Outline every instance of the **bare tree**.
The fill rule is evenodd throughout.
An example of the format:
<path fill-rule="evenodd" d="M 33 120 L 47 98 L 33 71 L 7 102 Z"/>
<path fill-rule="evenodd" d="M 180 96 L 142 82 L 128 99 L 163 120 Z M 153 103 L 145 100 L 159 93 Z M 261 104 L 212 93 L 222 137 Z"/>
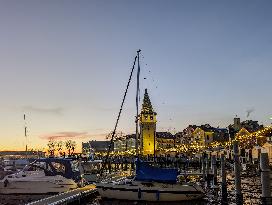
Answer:
<path fill-rule="evenodd" d="M 76 146 L 76 142 L 71 140 L 67 140 L 65 143 L 66 148 L 68 152 L 68 154 L 70 157 L 72 153 L 73 155 Z"/>
<path fill-rule="evenodd" d="M 60 156 L 64 153 L 62 153 L 63 147 L 63 142 L 62 141 L 58 141 L 56 144 L 57 150 Z"/>
<path fill-rule="evenodd" d="M 113 138 L 113 140 L 117 140 L 118 139 L 123 140 L 125 138 L 125 134 L 121 131 L 117 131 L 119 132 L 116 132 Z M 111 140 L 113 133 L 114 132 L 110 132 L 110 133 L 106 135 L 106 139 L 109 140 Z"/>
<path fill-rule="evenodd" d="M 56 142 L 52 139 L 50 139 L 47 145 L 48 147 L 48 151 L 50 156 L 53 157 L 55 156 L 56 144 Z"/>

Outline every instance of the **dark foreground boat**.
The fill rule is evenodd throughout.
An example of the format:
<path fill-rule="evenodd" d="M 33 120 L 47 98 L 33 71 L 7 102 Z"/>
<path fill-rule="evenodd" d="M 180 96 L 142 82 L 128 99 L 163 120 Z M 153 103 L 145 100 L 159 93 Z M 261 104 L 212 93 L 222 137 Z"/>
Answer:
<path fill-rule="evenodd" d="M 193 200 L 201 198 L 205 195 L 202 187 L 195 183 L 177 183 L 177 177 L 178 173 L 177 169 L 161 168 L 155 167 L 139 160 L 136 163 L 136 175 L 134 179 L 123 178 L 122 180 L 108 183 L 98 183 L 96 187 L 98 190 L 102 198 L 106 198 L 122 200 L 145 201 L 180 201 Z"/>

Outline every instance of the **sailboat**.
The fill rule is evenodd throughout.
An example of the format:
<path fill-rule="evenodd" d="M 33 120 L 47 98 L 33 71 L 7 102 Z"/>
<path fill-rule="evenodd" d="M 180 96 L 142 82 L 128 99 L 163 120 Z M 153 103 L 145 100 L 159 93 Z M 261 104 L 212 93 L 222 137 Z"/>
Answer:
<path fill-rule="evenodd" d="M 102 182 L 95 184 L 98 191 L 102 198 L 116 199 L 121 200 L 144 201 L 157 201 L 169 202 L 178 201 L 193 200 L 201 198 L 204 196 L 204 191 L 201 186 L 195 183 L 177 183 L 178 170 L 173 168 L 160 168 L 155 166 L 149 162 L 143 161 L 140 158 L 138 150 L 138 117 L 136 117 L 136 152 L 138 156 L 135 163 L 136 165 L 136 173 L 135 177 L 131 178 L 123 178 L 117 181 L 106 182 Z M 139 116 L 138 111 L 139 87 L 139 72 L 140 74 L 139 55 L 140 51 L 136 55 L 132 70 L 133 71 L 136 60 L 138 60 L 137 85 L 136 99 L 137 115 L 135 116 Z M 112 143 L 114 135 L 119 119 L 122 109 L 124 97 L 112 137 L 111 142 Z M 155 157 L 155 137 L 154 139 L 154 159 Z M 107 157 L 105 162 L 107 164 Z M 124 96 L 126 96 L 126 92 Z"/>
<path fill-rule="evenodd" d="M 120 200 L 143 201 L 160 201 L 165 202 L 182 201 L 195 200 L 204 197 L 204 191 L 201 186 L 195 183 L 177 183 L 178 170 L 169 168 L 159 168 L 137 159 L 136 164 L 136 176 L 132 179 L 124 178 L 119 181 L 115 181 L 108 183 L 98 183 L 96 186 L 102 198 L 116 199 Z"/>

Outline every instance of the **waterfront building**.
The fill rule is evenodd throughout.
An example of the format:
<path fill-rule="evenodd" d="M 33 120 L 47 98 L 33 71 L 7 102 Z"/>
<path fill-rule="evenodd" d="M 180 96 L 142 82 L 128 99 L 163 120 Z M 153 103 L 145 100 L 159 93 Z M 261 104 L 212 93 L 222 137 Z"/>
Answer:
<path fill-rule="evenodd" d="M 158 113 L 154 112 L 148 93 L 146 88 L 145 91 L 141 112 L 139 117 L 140 125 L 140 149 L 142 154 L 145 155 L 153 154 L 156 149 L 156 121 L 157 123 L 156 116 L 157 114 Z"/>
<path fill-rule="evenodd" d="M 132 134 L 128 135 L 124 136 L 126 137 L 116 139 L 115 141 L 114 139 L 114 151 L 120 152 L 125 151 L 127 151 L 135 149 L 136 143 L 136 136 L 135 134 Z"/>
<path fill-rule="evenodd" d="M 94 151 L 95 152 L 106 152 L 108 150 L 110 143 L 110 141 L 99 141 L 93 140 L 91 141 L 90 141 L 86 143 L 82 143 L 82 153 L 86 153 L 90 152 L 90 150 Z M 112 145 L 110 151 L 113 151 L 113 147 Z"/>
<path fill-rule="evenodd" d="M 175 143 L 178 144 L 186 144 L 182 142 L 184 142 L 183 139 L 183 132 L 177 132 L 175 135 Z"/>
<path fill-rule="evenodd" d="M 247 129 L 243 127 L 243 129 L 242 127 L 236 135 L 237 136 L 245 136 L 250 134 L 250 133 Z"/>
<path fill-rule="evenodd" d="M 242 122 L 241 123 L 241 127 L 245 128 L 250 132 L 255 132 L 263 128 L 263 125 L 261 125 L 257 122 L 259 121 L 247 120 Z"/>
<path fill-rule="evenodd" d="M 176 140 L 176 144 L 190 144 L 192 143 L 194 139 L 193 138 L 193 134 L 194 130 L 198 127 L 195 125 L 190 125 L 181 132 L 176 133 L 175 136 Z"/>
<path fill-rule="evenodd" d="M 213 129 L 215 129 L 208 124 L 206 124 L 196 127 L 196 128 L 192 134 L 193 139 L 194 140 L 192 141 L 197 143 L 201 146 L 205 146 L 210 145 L 213 141 L 214 132 Z"/>
<path fill-rule="evenodd" d="M 253 163 L 257 164 L 259 162 L 261 150 L 263 148 L 261 147 L 257 145 L 258 146 L 254 146 L 252 149 L 252 157 Z"/>
<path fill-rule="evenodd" d="M 175 147 L 175 135 L 173 135 L 169 132 L 156 132 L 156 137 L 157 149 L 159 150 L 168 149 L 174 147 Z"/>
<path fill-rule="evenodd" d="M 258 121 L 248 120 L 242 121 L 241 123 L 240 118 L 236 117 L 234 119 L 234 123 L 228 126 L 229 130 L 230 138 L 233 139 L 239 131 L 243 128 L 244 128 L 249 132 L 255 132 L 263 128 L 264 128 L 264 126 L 259 124 Z"/>
<path fill-rule="evenodd" d="M 46 152 L 40 151 L 34 151 L 28 150 L 30 151 L 0 151 L 0 157 L 3 158 L 16 159 L 27 158 L 25 157 L 30 158 L 44 158 Z"/>
<path fill-rule="evenodd" d="M 90 152 L 90 147 L 89 142 L 82 142 L 82 154 L 89 154 Z"/>
<path fill-rule="evenodd" d="M 127 135 L 126 138 L 126 151 L 134 150 L 136 147 L 136 134 L 130 134 L 132 135 Z"/>
<path fill-rule="evenodd" d="M 121 152 L 126 150 L 126 140 L 124 139 L 117 139 L 115 140 L 114 141 L 114 151 Z"/>
<path fill-rule="evenodd" d="M 270 164 L 272 161 L 272 143 L 271 142 L 267 142 L 261 147 L 261 151 L 263 152 L 267 152 L 268 154 Z"/>
<path fill-rule="evenodd" d="M 224 142 L 229 141 L 229 134 L 228 129 L 224 128 L 214 128 L 213 131 L 214 133 L 213 140 L 219 142 Z"/>

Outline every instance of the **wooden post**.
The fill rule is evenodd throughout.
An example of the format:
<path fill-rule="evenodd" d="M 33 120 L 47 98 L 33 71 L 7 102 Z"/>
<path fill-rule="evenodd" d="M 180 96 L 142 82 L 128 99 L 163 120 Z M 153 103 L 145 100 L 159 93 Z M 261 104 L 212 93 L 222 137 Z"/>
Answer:
<path fill-rule="evenodd" d="M 272 204 L 271 192 L 270 171 L 269 162 L 268 153 L 261 153 L 260 156 L 260 161 L 261 177 L 262 191 L 262 195 L 261 200 L 262 198 L 262 204 L 266 205 L 271 204 Z"/>
<path fill-rule="evenodd" d="M 236 199 L 236 204 L 238 205 L 242 205 L 243 203 L 243 196 L 241 190 L 241 175 L 240 177 L 241 167 L 239 157 L 239 152 L 238 141 L 234 141 L 233 145 L 234 155 L 234 164 L 235 180 Z"/>
<path fill-rule="evenodd" d="M 205 180 L 206 176 L 206 168 L 205 161 L 206 159 L 205 158 L 206 156 L 204 152 L 202 155 L 202 170 L 203 180 Z"/>
<path fill-rule="evenodd" d="M 214 186 L 217 185 L 217 169 L 216 160 L 216 156 L 214 155 L 212 155 L 212 161 L 211 159 L 212 163 L 213 177 L 213 184 Z"/>
<path fill-rule="evenodd" d="M 206 161 L 206 175 L 207 187 L 210 187 L 211 185 L 212 177 L 211 179 L 210 167 L 208 155 L 207 154 Z"/>
<path fill-rule="evenodd" d="M 227 195 L 228 197 L 227 188 L 226 176 L 225 163 L 225 155 L 223 154 L 221 154 L 221 175 L 222 179 L 221 190 L 222 196 L 221 203 L 222 205 L 226 205 L 228 204 Z"/>

